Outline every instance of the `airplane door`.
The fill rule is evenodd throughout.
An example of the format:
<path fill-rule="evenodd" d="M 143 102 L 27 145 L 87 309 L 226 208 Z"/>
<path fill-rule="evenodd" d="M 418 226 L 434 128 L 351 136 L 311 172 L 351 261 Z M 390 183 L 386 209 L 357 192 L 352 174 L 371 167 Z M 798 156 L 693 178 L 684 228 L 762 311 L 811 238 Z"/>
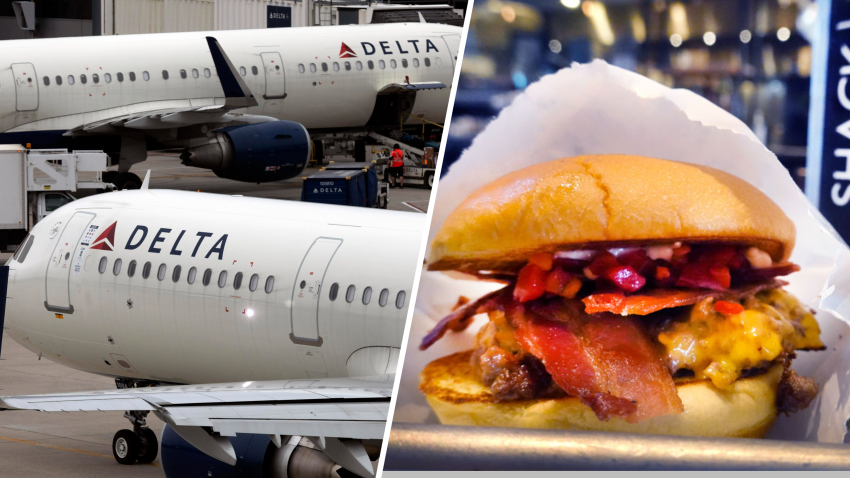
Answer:
<path fill-rule="evenodd" d="M 33 64 L 29 63 L 14 63 L 11 67 L 15 81 L 16 97 L 16 110 L 20 112 L 37 110 L 39 101 L 38 82 Z"/>
<path fill-rule="evenodd" d="M 74 308 L 70 302 L 69 289 L 72 265 L 78 262 L 86 249 L 82 246 L 78 252 L 77 246 L 87 227 L 96 214 L 85 212 L 77 212 L 66 224 L 57 242 L 47 267 L 46 280 L 46 297 L 45 306 L 49 311 L 69 313 L 74 313 Z"/>
<path fill-rule="evenodd" d="M 261 56 L 265 72 L 265 90 L 264 99 L 281 99 L 285 97 L 285 77 L 284 70 L 280 54 L 275 51 L 270 53 L 261 53 Z"/>
<path fill-rule="evenodd" d="M 291 323 L 292 331 L 290 335 L 292 342 L 302 345 L 321 346 L 324 340 L 319 336 L 318 323 L 319 303 L 325 274 L 337 250 L 343 241 L 337 238 L 320 237 L 315 240 L 307 252 L 299 268 L 293 288 L 291 304 Z"/>
<path fill-rule="evenodd" d="M 443 35 L 443 38 L 447 45 L 452 58 L 453 66 L 456 66 L 457 60 L 459 53 L 461 34 L 452 34 L 450 35 Z"/>

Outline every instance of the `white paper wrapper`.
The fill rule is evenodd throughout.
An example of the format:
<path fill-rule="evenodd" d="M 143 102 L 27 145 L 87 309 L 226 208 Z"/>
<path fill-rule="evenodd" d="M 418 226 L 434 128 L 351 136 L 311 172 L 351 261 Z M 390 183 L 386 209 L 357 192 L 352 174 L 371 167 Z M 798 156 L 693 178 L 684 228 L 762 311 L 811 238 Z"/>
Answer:
<path fill-rule="evenodd" d="M 791 259 L 803 269 L 787 278 L 789 291 L 815 310 L 828 351 L 799 353 L 793 367 L 800 373 L 813 378 L 822 386 L 818 399 L 807 410 L 779 419 L 769 434 L 770 438 L 842 443 L 847 433 L 846 422 L 850 414 L 850 347 L 845 343 L 850 335 L 850 251 L 818 211 L 813 208 L 777 159 L 741 121 L 705 99 L 687 90 L 670 89 L 639 75 L 598 61 L 585 65 L 577 65 L 548 76 L 528 88 L 485 129 L 440 182 L 431 229 L 432 238 L 450 212 L 471 193 L 506 173 L 535 164 L 565 157 L 589 154 L 632 154 L 706 165 L 726 171 L 750 182 L 774 200 L 797 225 L 797 243 Z M 418 389 L 418 374 L 430 360 L 471 347 L 474 335 L 487 318 L 482 316 L 464 333 L 451 333 L 424 353 L 417 348 L 424 334 L 451 309 L 461 294 L 473 299 L 497 287 L 492 284 L 456 280 L 439 273 L 423 272 L 415 310 L 394 421 L 438 423 Z"/>

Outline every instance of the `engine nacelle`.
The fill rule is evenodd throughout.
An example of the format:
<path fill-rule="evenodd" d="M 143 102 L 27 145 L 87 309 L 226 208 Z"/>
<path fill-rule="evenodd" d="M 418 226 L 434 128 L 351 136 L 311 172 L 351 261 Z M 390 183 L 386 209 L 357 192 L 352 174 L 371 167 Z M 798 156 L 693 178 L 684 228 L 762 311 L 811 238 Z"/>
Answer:
<path fill-rule="evenodd" d="M 305 127 L 299 123 L 283 120 L 263 123 L 230 126 L 215 131 L 210 143 L 186 149 L 180 156 L 183 164 L 213 170 L 217 176 L 240 181 L 260 183 L 288 179 L 301 174 L 311 158 L 312 150 L 310 137 Z"/>
<path fill-rule="evenodd" d="M 163 470 L 167 478 L 212 476 L 222 478 L 282 478 L 358 478 L 355 474 L 341 467 L 322 452 L 314 448 L 309 440 L 294 436 L 282 436 L 282 445 L 279 449 L 267 435 L 241 434 L 235 437 L 228 437 L 236 453 L 237 461 L 235 467 L 225 464 L 203 453 L 180 437 L 167 423 L 162 430 L 160 454 Z M 376 461 L 380 452 L 379 442 L 364 444 L 370 460 Z"/>

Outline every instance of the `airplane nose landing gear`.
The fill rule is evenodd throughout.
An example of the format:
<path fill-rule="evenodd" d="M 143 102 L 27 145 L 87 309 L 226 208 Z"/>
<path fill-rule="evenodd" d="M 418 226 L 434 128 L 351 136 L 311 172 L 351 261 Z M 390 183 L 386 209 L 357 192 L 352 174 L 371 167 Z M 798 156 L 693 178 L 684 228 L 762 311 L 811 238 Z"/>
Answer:
<path fill-rule="evenodd" d="M 133 425 L 133 430 L 120 430 L 114 435 L 112 448 L 114 457 L 119 464 L 130 465 L 138 462 L 143 464 L 152 462 L 156 459 L 158 452 L 158 441 L 155 433 L 150 429 L 146 427 L 146 417 L 149 411 L 128 411 L 124 415 Z"/>

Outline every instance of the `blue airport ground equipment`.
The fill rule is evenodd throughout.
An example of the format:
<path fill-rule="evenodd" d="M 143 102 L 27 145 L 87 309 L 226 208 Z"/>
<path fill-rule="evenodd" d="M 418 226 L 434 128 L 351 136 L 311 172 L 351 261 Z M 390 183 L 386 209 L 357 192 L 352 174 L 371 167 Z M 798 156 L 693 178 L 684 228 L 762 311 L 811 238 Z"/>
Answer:
<path fill-rule="evenodd" d="M 327 204 L 345 205 L 363 207 L 368 207 L 367 192 L 367 173 L 361 170 L 356 171 L 346 170 L 331 170 L 329 171 L 321 171 L 309 177 L 305 177 L 302 188 L 302 201 Z"/>

